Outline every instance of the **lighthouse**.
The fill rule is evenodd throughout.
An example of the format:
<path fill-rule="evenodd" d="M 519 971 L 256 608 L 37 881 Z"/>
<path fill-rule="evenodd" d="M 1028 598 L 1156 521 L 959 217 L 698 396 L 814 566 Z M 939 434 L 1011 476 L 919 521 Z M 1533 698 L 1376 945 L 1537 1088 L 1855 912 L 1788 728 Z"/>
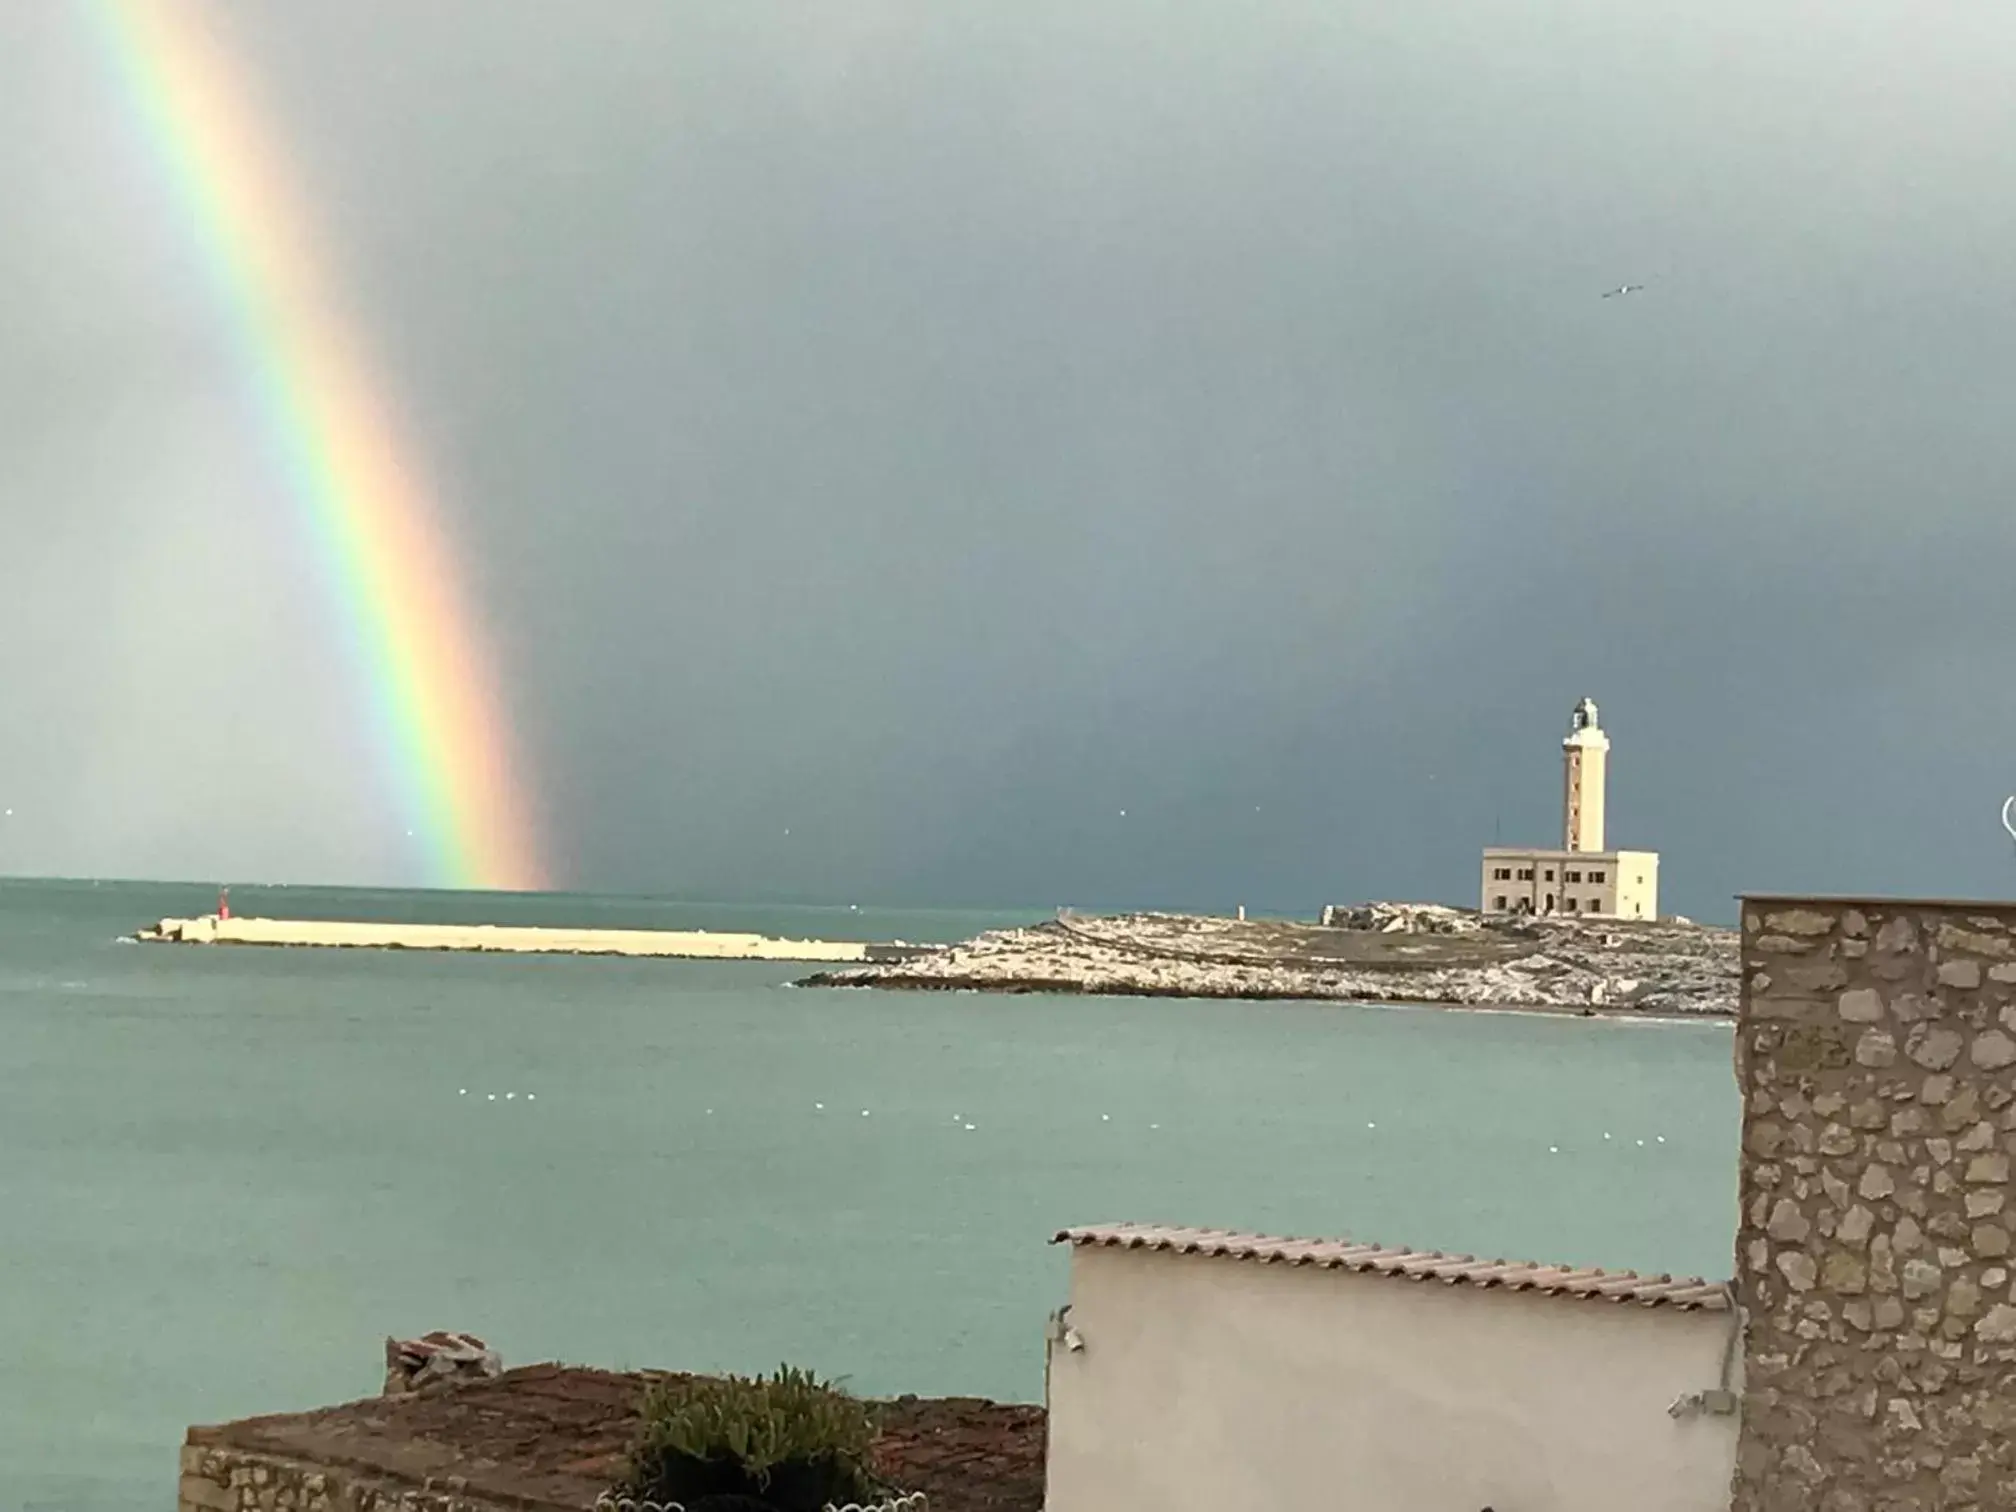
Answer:
<path fill-rule="evenodd" d="M 1604 850 L 1606 765 L 1610 741 L 1600 726 L 1597 706 L 1591 698 L 1583 697 L 1572 712 L 1569 732 L 1563 741 L 1564 765 L 1563 850 L 1573 853 L 1600 852 Z"/>
<path fill-rule="evenodd" d="M 1594 700 L 1585 696 L 1573 708 L 1561 746 L 1563 765 L 1561 848 L 1557 849 L 1485 848 L 1482 861 L 1480 908 L 1485 912 L 1656 920 L 1659 858 L 1657 852 L 1607 849 L 1606 822 L 1607 764 L 1611 743 Z"/>

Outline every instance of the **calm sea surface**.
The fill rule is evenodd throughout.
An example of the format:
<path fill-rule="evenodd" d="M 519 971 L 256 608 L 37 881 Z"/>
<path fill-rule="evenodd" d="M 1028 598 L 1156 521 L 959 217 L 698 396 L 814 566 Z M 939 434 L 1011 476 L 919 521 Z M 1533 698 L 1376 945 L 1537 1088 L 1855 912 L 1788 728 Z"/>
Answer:
<path fill-rule="evenodd" d="M 777 965 L 132 946 L 118 937 L 164 914 L 208 911 L 213 891 L 152 885 L 0 883 L 0 1512 L 138 1512 L 170 1505 L 184 1426 L 353 1398 L 378 1389 L 383 1336 L 445 1327 L 481 1332 L 514 1364 L 549 1358 L 614 1366 L 764 1369 L 786 1360 L 850 1378 L 858 1390 L 1040 1398 L 1042 1322 L 1064 1296 L 1064 1257 L 1045 1242 L 1066 1223 L 1139 1218 L 1718 1275 L 1730 1267 L 1737 1111 L 1728 1029 L 1422 1010 L 799 990 Z M 833 938 L 954 938 L 1019 916 L 287 889 L 233 894 L 239 913 L 748 929 Z"/>

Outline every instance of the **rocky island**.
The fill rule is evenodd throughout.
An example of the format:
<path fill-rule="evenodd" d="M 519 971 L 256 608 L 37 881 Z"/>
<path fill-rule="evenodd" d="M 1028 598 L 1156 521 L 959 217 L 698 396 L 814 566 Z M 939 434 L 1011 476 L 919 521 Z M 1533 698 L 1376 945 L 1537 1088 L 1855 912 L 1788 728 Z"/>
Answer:
<path fill-rule="evenodd" d="M 800 984 L 814 986 L 1403 1003 L 1687 1018 L 1734 1016 L 1739 982 L 1738 933 L 1681 919 L 1655 921 L 1485 914 L 1433 904 L 1371 903 L 1325 910 L 1321 924 L 1155 913 L 1094 917 L 1062 912 L 1056 920 L 1029 927 L 993 931 L 904 960 L 823 971 Z"/>

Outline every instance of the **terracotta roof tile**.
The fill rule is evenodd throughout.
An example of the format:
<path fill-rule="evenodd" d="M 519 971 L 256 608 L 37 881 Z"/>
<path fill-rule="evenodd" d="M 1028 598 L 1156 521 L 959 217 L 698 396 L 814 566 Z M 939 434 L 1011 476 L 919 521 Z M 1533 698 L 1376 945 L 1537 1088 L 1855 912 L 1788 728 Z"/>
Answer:
<path fill-rule="evenodd" d="M 1345 1270 L 1488 1288 L 1692 1310 L 1724 1311 L 1731 1305 L 1727 1285 L 1702 1279 L 1548 1265 L 1524 1261 L 1493 1260 L 1436 1251 L 1416 1251 L 1338 1239 L 1320 1240 L 1269 1237 L 1226 1230 L 1121 1223 L 1075 1227 L 1058 1232 L 1052 1241 L 1080 1247 L 1112 1247 Z"/>

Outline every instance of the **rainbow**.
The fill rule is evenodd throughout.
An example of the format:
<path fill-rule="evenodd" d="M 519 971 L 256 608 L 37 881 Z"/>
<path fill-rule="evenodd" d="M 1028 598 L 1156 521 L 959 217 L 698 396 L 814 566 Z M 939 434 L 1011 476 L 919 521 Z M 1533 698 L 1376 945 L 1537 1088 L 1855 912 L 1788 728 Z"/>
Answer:
<path fill-rule="evenodd" d="M 237 329 L 259 410 L 348 627 L 393 790 L 434 884 L 459 887 L 537 888 L 543 879 L 535 824 L 513 761 L 511 733 L 486 635 L 461 588 L 436 503 L 359 351 L 355 323 L 339 308 L 308 218 L 269 153 L 274 135 L 208 25 L 215 10 L 182 0 L 91 0 L 131 104 Z"/>

